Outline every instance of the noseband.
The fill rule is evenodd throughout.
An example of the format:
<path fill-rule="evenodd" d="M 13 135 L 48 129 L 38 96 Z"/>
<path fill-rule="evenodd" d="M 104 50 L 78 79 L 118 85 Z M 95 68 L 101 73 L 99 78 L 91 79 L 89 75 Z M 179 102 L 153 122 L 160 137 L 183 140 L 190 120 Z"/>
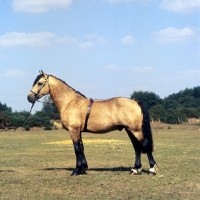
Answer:
<path fill-rule="evenodd" d="M 46 79 L 45 77 L 45 80 L 41 86 L 41 87 L 36 94 L 34 91 L 30 90 L 34 95 L 34 96 L 36 100 L 39 99 L 38 96 L 40 92 L 46 84 L 47 82 L 49 87 L 49 82 L 48 84 L 49 80 L 49 76 L 48 74 Z M 50 86 L 49 89 L 50 91 Z"/>

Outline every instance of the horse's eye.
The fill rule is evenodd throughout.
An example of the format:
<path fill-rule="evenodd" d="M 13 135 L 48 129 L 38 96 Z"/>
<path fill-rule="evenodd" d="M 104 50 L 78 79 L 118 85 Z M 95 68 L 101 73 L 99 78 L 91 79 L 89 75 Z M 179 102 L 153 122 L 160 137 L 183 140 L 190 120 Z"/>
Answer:
<path fill-rule="evenodd" d="M 44 83 L 38 82 L 38 86 L 40 86 Z"/>

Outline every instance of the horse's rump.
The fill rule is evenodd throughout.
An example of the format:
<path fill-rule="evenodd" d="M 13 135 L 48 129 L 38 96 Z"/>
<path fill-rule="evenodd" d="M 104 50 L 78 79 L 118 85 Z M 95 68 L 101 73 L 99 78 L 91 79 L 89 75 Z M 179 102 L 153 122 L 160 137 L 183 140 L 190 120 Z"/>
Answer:
<path fill-rule="evenodd" d="M 153 141 L 151 129 L 148 109 L 146 107 L 143 103 L 137 101 L 122 97 L 119 97 L 106 100 L 99 100 L 94 102 L 92 106 L 87 128 L 88 132 L 99 133 L 105 133 L 109 131 L 117 130 L 121 130 L 124 128 L 132 133 L 136 137 L 138 141 L 142 146 L 142 152 L 145 153 L 148 151 L 153 152 Z"/>

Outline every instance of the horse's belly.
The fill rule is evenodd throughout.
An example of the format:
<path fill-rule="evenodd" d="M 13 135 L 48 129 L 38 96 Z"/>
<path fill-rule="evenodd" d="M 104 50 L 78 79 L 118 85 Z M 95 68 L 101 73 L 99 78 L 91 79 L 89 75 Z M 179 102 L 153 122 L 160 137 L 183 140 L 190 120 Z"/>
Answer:
<path fill-rule="evenodd" d="M 95 123 L 93 121 L 93 124 L 88 126 L 87 130 L 89 131 L 87 132 L 98 133 L 105 133 L 116 130 L 120 130 L 121 131 L 124 127 L 124 126 L 120 124 L 106 123 L 99 123 L 101 122 Z"/>

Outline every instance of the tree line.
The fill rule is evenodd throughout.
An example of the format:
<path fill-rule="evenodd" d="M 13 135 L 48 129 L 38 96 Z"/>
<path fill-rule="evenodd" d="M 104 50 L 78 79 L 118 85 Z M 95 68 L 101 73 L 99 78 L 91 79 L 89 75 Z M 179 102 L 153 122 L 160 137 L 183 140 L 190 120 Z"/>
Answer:
<path fill-rule="evenodd" d="M 165 123 L 172 124 L 176 124 L 186 122 L 190 118 L 200 118 L 200 86 L 190 89 L 186 88 L 185 90 L 182 90 L 177 93 L 172 94 L 162 99 L 156 94 L 152 92 L 142 91 L 136 91 L 132 93 L 130 98 L 139 101 L 143 102 L 149 110 L 151 120 L 158 121 Z M 5 104 L 0 103 L 0 109 L 4 116 L 5 117 L 8 128 L 13 128 L 15 129 L 21 126 L 28 130 L 32 127 L 42 127 L 46 130 L 52 129 L 53 123 L 52 125 L 51 120 L 59 120 L 60 116 L 58 111 L 50 96 L 45 96 L 43 102 L 42 109 L 33 114 L 31 114 L 23 124 L 23 122 L 28 113 L 27 111 L 13 112 L 12 109 Z"/>
<path fill-rule="evenodd" d="M 131 95 L 131 99 L 134 99 L 142 102 L 146 105 L 149 110 L 150 116 L 152 120 L 160 121 L 166 123 L 172 124 L 176 124 L 185 122 L 190 118 L 196 118 L 196 119 L 200 118 L 200 86 L 190 89 L 186 88 L 185 90 L 182 90 L 177 93 L 172 94 L 162 99 L 159 96 L 152 92 L 147 92 L 139 91 L 135 92 Z"/>
<path fill-rule="evenodd" d="M 41 111 L 38 111 L 33 114 L 30 113 L 26 111 L 19 111 L 21 112 L 15 111 L 13 112 L 11 107 L 9 107 L 5 104 L 2 104 L 0 101 L 0 109 L 2 112 L 6 121 L 7 127 L 9 129 L 17 129 L 18 127 L 22 127 L 26 130 L 30 130 L 30 128 L 35 127 L 44 127 L 45 130 L 51 130 L 53 126 L 53 125 L 51 122 L 51 120 L 55 120 L 60 119 L 59 113 L 58 112 L 49 95 L 43 98 L 45 99 L 44 100 L 43 105 Z M 29 115 L 27 119 L 24 122 L 24 120 L 27 116 L 28 115 Z M 0 115 L 0 119 L 1 121 L 1 117 Z"/>

